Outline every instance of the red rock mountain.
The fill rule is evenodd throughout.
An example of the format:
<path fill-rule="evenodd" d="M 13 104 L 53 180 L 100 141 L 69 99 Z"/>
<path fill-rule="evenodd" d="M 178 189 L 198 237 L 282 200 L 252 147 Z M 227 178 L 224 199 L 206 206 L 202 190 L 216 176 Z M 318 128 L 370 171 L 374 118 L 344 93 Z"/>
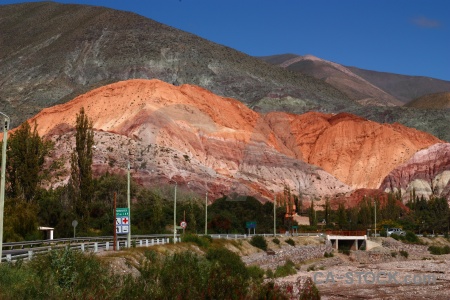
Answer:
<path fill-rule="evenodd" d="M 387 192 L 401 190 L 404 201 L 409 200 L 413 191 L 418 197 L 423 196 L 428 199 L 431 195 L 445 197 L 450 200 L 450 143 L 438 143 L 426 149 L 419 151 L 412 156 L 408 161 L 394 169 L 389 174 L 383 181 L 379 188 Z"/>
<path fill-rule="evenodd" d="M 271 198 L 273 194 L 282 191 L 285 185 L 310 197 L 319 197 L 347 192 L 358 187 L 376 188 L 392 169 L 406 161 L 416 152 L 441 141 L 428 134 L 396 124 L 392 125 L 380 124 L 347 114 L 334 114 L 311 113 L 296 115 L 281 113 L 258 114 L 236 100 L 218 96 L 202 88 L 190 85 L 174 86 L 158 80 L 130 80 L 107 85 L 84 94 L 67 103 L 46 109 L 28 121 L 37 122 L 39 133 L 55 141 L 56 147 L 54 158 L 64 157 L 68 168 L 68 156 L 73 144 L 73 127 L 78 112 L 82 106 L 92 120 L 95 131 L 94 171 L 101 172 L 105 171 L 122 172 L 128 160 L 132 162 L 133 169 L 132 176 L 139 182 L 146 185 L 155 185 L 173 179 L 196 192 L 208 190 L 216 196 L 233 192 L 244 193 L 263 199 Z M 61 174 L 60 181 L 67 180 L 67 174 Z"/>

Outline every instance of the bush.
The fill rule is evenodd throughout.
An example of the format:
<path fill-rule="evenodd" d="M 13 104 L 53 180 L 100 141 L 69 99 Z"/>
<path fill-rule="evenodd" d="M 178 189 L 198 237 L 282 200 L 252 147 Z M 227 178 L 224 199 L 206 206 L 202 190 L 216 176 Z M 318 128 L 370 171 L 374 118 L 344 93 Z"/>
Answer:
<path fill-rule="evenodd" d="M 68 249 L 63 250 L 52 251 L 47 254 L 35 257 L 31 262 L 24 264 L 20 263 L 0 265 L 0 299 L 82 299 L 113 298 L 114 290 L 107 287 L 115 286 L 118 282 L 118 277 L 111 275 L 106 266 L 102 264 L 98 258 L 92 254 L 88 255 Z"/>
<path fill-rule="evenodd" d="M 437 246 L 431 246 L 428 248 L 428 252 L 429 250 L 431 254 L 435 255 L 439 255 L 450 254 L 450 247 L 448 246 L 441 247 Z"/>
<path fill-rule="evenodd" d="M 391 252 L 391 256 L 395 258 L 396 256 L 397 258 L 397 252 Z"/>
<path fill-rule="evenodd" d="M 401 256 L 406 257 L 404 258 L 408 258 L 409 254 L 407 251 L 401 250 L 399 252 Z"/>
<path fill-rule="evenodd" d="M 267 243 L 264 237 L 262 236 L 253 236 L 251 240 L 250 239 L 250 244 L 265 251 L 267 250 Z"/>
<path fill-rule="evenodd" d="M 277 238 L 275 238 L 271 241 L 274 243 L 278 245 L 280 244 L 280 240 Z"/>
<path fill-rule="evenodd" d="M 287 240 L 286 239 L 286 243 L 292 246 L 295 246 L 295 241 L 290 238 Z"/>
<path fill-rule="evenodd" d="M 285 277 L 291 275 L 293 275 L 297 273 L 297 270 L 295 269 L 295 265 L 291 260 L 287 260 L 283 266 L 278 266 L 276 270 L 275 271 L 274 275 L 276 278 L 281 277 Z"/>
<path fill-rule="evenodd" d="M 181 241 L 183 242 L 190 243 L 188 242 L 193 243 L 203 248 L 208 248 L 211 242 L 210 238 L 212 237 L 207 236 L 200 236 L 193 234 L 186 234 L 182 236 Z"/>
<path fill-rule="evenodd" d="M 246 268 L 248 269 L 247 270 L 250 278 L 258 282 L 262 282 L 262 281 L 264 278 L 264 270 L 262 269 L 258 266 L 250 266 Z"/>
<path fill-rule="evenodd" d="M 308 267 L 307 270 L 308 272 L 313 271 L 315 271 L 316 270 L 315 265 L 312 265 Z"/>
<path fill-rule="evenodd" d="M 334 254 L 331 252 L 327 253 L 329 252 L 325 252 L 324 255 L 324 257 L 328 258 L 329 257 L 334 257 Z"/>
<path fill-rule="evenodd" d="M 420 244 L 421 242 L 419 238 L 419 237 L 412 232 L 411 231 L 407 231 L 404 237 L 405 240 L 410 243 Z"/>
<path fill-rule="evenodd" d="M 350 249 L 344 249 L 340 250 L 340 252 L 348 256 L 349 256 L 351 252 L 350 253 Z"/>

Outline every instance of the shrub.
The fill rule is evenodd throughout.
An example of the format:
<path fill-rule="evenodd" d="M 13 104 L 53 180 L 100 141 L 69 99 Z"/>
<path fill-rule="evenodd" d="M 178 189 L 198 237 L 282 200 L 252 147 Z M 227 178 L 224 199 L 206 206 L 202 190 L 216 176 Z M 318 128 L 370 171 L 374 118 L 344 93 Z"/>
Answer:
<path fill-rule="evenodd" d="M 277 238 L 275 238 L 271 241 L 274 243 L 278 245 L 280 244 L 280 240 Z"/>
<path fill-rule="evenodd" d="M 412 232 L 411 231 L 407 231 L 404 237 L 404 238 L 407 242 L 412 243 L 418 244 L 422 242 L 420 240 L 419 237 Z"/>
<path fill-rule="evenodd" d="M 279 265 L 275 271 L 274 275 L 276 278 L 281 277 L 285 277 L 287 276 L 296 274 L 297 272 L 295 268 L 295 264 L 290 260 L 287 260 L 284 265 L 280 266 Z"/>
<path fill-rule="evenodd" d="M 391 256 L 395 258 L 396 256 L 397 258 L 397 252 L 391 252 Z"/>
<path fill-rule="evenodd" d="M 311 271 L 315 271 L 315 265 L 312 265 L 308 267 L 307 270 L 309 273 Z"/>
<path fill-rule="evenodd" d="M 331 252 L 327 253 L 329 252 L 325 252 L 324 255 L 324 257 L 328 258 L 329 257 L 334 257 L 334 254 Z"/>
<path fill-rule="evenodd" d="M 264 275 L 265 271 L 258 266 L 250 266 L 246 268 L 248 269 L 247 270 L 250 278 L 258 282 L 262 282 Z"/>
<path fill-rule="evenodd" d="M 340 252 L 348 256 L 349 256 L 351 252 L 350 251 L 349 249 L 342 249 Z"/>
<path fill-rule="evenodd" d="M 292 246 L 295 246 L 295 241 L 290 238 L 287 240 L 286 239 L 286 243 Z"/>
<path fill-rule="evenodd" d="M 428 252 L 429 250 L 431 254 L 435 255 L 439 255 L 450 254 L 450 247 L 448 246 L 441 247 L 437 246 L 431 246 L 428 248 Z"/>
<path fill-rule="evenodd" d="M 0 299 L 78 299 L 83 298 L 87 299 L 108 298 L 112 298 L 114 291 L 108 288 L 118 284 L 118 276 L 112 276 L 105 265 L 103 265 L 97 257 L 92 254 L 88 255 L 68 249 L 64 250 L 52 251 L 47 254 L 35 257 L 31 262 L 24 264 L 20 263 L 0 265 Z"/>
<path fill-rule="evenodd" d="M 200 236 L 193 234 L 186 234 L 181 237 L 182 242 L 190 243 L 188 242 L 190 242 L 195 244 L 203 248 L 208 248 L 211 242 L 208 236 Z"/>
<path fill-rule="evenodd" d="M 404 258 L 408 258 L 409 254 L 407 251 L 401 250 L 399 252 L 401 256 L 406 257 Z"/>
<path fill-rule="evenodd" d="M 265 251 L 267 250 L 267 243 L 264 237 L 262 236 L 253 236 L 251 240 L 250 239 L 250 244 Z"/>

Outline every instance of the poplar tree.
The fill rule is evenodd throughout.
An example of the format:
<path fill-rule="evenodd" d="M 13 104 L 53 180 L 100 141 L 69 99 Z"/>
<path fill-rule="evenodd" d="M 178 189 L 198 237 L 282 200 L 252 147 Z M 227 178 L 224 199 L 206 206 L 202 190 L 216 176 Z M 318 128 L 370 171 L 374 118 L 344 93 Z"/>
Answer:
<path fill-rule="evenodd" d="M 71 174 L 68 186 L 69 197 L 72 201 L 73 209 L 76 216 L 86 221 L 89 216 L 89 206 L 92 202 L 93 192 L 92 164 L 93 158 L 93 146 L 94 144 L 92 122 L 86 114 L 83 107 L 82 107 L 77 115 L 75 128 L 76 130 L 75 139 L 76 143 L 75 148 L 71 155 Z"/>
<path fill-rule="evenodd" d="M 7 144 L 7 166 L 6 170 L 9 184 L 6 191 L 9 198 L 19 198 L 31 202 L 35 197 L 45 173 L 42 171 L 46 156 L 49 152 L 52 146 L 51 141 L 44 141 L 39 135 L 37 131 L 37 125 L 35 122 L 33 130 L 28 122 L 24 122 L 10 137 Z"/>

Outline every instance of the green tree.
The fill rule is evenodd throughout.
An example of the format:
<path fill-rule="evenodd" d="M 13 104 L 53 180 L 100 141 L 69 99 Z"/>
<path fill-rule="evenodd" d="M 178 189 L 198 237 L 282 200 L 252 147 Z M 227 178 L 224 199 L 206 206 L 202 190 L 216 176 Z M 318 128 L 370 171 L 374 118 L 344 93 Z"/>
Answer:
<path fill-rule="evenodd" d="M 347 213 L 346 211 L 343 203 L 340 203 L 338 207 L 337 215 L 338 217 L 338 221 L 339 227 L 340 229 L 347 228 L 348 222 Z"/>
<path fill-rule="evenodd" d="M 92 164 L 94 137 L 92 126 L 92 122 L 85 113 L 83 106 L 77 115 L 75 128 L 76 132 L 75 136 L 76 142 L 75 148 L 71 156 L 71 174 L 68 185 L 68 196 L 72 203 L 73 211 L 76 217 L 81 218 L 80 226 L 84 227 L 88 223 L 89 213 L 89 207 L 92 201 L 93 186 L 92 169 Z"/>
<path fill-rule="evenodd" d="M 45 141 L 38 135 L 36 122 L 33 129 L 32 129 L 28 122 L 24 122 L 10 137 L 7 144 L 7 175 L 9 183 L 7 187 L 7 196 L 13 198 L 22 198 L 29 202 L 34 199 L 46 172 L 42 172 L 45 159 L 52 147 L 51 141 Z"/>
<path fill-rule="evenodd" d="M 317 221 L 316 214 L 314 207 L 314 201 L 311 201 L 311 205 L 309 211 L 309 218 L 310 224 L 311 226 L 315 226 L 317 225 Z"/>

